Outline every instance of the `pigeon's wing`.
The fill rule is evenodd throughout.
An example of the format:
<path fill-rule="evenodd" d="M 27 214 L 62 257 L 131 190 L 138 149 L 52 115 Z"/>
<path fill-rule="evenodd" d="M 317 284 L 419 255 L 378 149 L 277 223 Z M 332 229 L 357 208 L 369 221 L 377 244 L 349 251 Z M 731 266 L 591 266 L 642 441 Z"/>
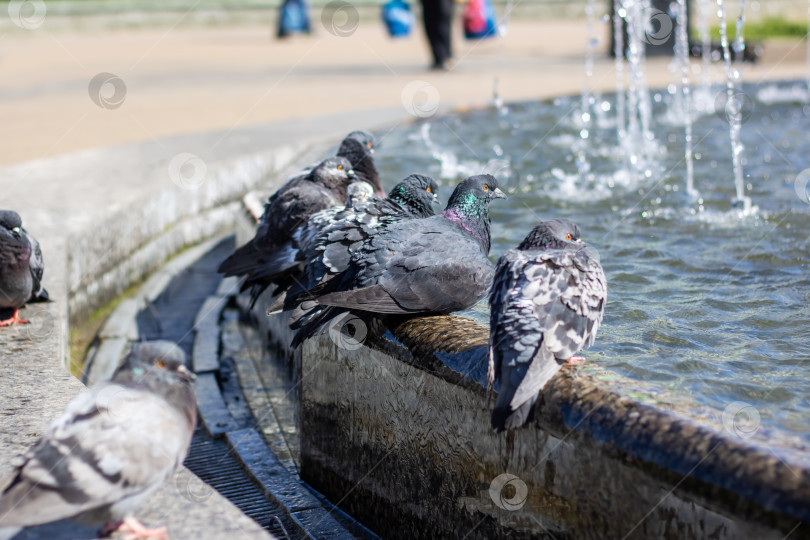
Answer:
<path fill-rule="evenodd" d="M 23 230 L 23 235 L 27 240 L 31 248 L 30 269 L 33 282 L 31 301 L 45 301 L 49 300 L 49 295 L 42 285 L 42 281 L 44 270 L 44 262 L 41 249 L 37 240 L 32 236 Z"/>
<path fill-rule="evenodd" d="M 0 527 L 33 525 L 61 519 L 118 504 L 124 509 L 128 501 L 136 503 L 159 486 L 184 459 L 191 436 L 190 428 L 180 412 L 156 395 L 107 382 L 94 387 L 77 396 L 26 456 L 26 460 L 0 497 Z"/>
<path fill-rule="evenodd" d="M 276 256 L 284 259 L 289 256 L 284 250 L 292 247 L 288 244 L 292 238 L 293 234 L 312 214 L 339 203 L 330 192 L 321 186 L 303 179 L 297 179 L 292 181 L 273 196 L 266 205 L 264 214 L 256 235 L 251 241 L 238 249 L 221 264 L 218 271 L 227 275 L 249 275 L 262 272 L 263 264 Z"/>
<path fill-rule="evenodd" d="M 586 247 L 575 250 L 550 250 L 536 257 L 536 263 L 527 270 L 527 278 L 533 283 L 526 295 L 534 298 L 535 310 L 539 319 L 545 321 L 543 330 L 547 347 L 559 360 L 566 360 L 594 342 L 598 328 L 601 323 L 607 298 L 607 286 L 604 272 L 598 261 Z"/>
<path fill-rule="evenodd" d="M 401 248 L 392 251 L 396 254 L 387 261 L 377 284 L 355 290 L 332 293 L 319 298 L 318 303 L 380 313 L 444 313 L 466 309 L 485 296 L 492 282 L 493 266 L 481 252 L 477 242 L 453 230 L 441 231 L 436 228 L 428 228 L 408 238 L 403 239 Z"/>
<path fill-rule="evenodd" d="M 593 341 L 602 318 L 606 296 L 606 280 L 601 267 L 586 248 L 578 250 L 549 250 L 541 252 L 522 252 L 512 249 L 500 260 L 491 295 L 490 381 L 496 378 L 500 381 L 499 395 L 493 413 L 493 427 L 500 429 L 519 427 L 524 424 L 540 391 L 559 369 L 558 360 L 568 359 Z"/>
<path fill-rule="evenodd" d="M 528 268 L 534 263 L 526 257 L 525 252 L 513 249 L 508 251 L 499 259 L 490 295 L 490 349 L 488 377 L 491 386 L 497 378 L 499 382 L 498 396 L 493 410 L 492 425 L 495 430 L 512 429 L 524 425 L 528 419 L 539 391 L 552 376 L 560 369 L 551 352 L 543 348 L 543 327 L 536 315 L 533 299 L 524 294 L 526 288 L 530 287 L 531 282 L 526 276 Z"/>

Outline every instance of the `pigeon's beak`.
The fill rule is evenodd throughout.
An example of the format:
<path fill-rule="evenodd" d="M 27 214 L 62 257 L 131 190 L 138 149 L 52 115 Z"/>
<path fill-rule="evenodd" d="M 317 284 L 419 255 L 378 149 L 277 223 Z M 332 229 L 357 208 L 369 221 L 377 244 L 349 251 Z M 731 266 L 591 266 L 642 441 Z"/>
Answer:
<path fill-rule="evenodd" d="M 438 194 L 436 193 L 433 194 L 432 204 L 439 204 Z"/>
<path fill-rule="evenodd" d="M 498 188 L 495 189 L 495 190 L 490 193 L 492 193 L 491 197 L 494 198 L 507 198 L 507 195 L 502 191 Z"/>
<path fill-rule="evenodd" d="M 183 379 L 193 383 L 196 379 L 196 375 L 192 372 L 184 365 L 180 365 L 177 369 L 177 372 Z"/>
<path fill-rule="evenodd" d="M 352 179 L 356 178 L 356 174 L 353 169 L 349 169 L 347 172 L 347 176 Z"/>

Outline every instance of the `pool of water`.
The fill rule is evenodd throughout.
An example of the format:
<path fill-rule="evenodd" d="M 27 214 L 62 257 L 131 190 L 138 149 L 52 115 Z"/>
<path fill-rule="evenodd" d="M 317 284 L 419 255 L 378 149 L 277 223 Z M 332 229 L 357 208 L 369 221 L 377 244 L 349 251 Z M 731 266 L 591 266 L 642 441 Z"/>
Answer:
<path fill-rule="evenodd" d="M 694 121 L 694 171 L 698 200 L 685 195 L 684 128 L 671 118 L 668 91 L 653 92 L 654 160 L 630 168 L 617 148 L 613 96 L 598 98 L 596 105 L 601 114 L 583 140 L 579 97 L 509 105 L 506 110 L 489 109 L 433 118 L 385 134 L 376 159 L 388 187 L 411 172 L 424 172 L 437 178 L 444 189 L 440 195 L 445 201 L 457 180 L 484 171 L 493 172 L 507 188 L 511 198 L 492 204 L 493 261 L 506 250 L 515 246 L 538 221 L 558 217 L 570 218 L 580 226 L 585 242 L 597 249 L 608 278 L 609 296 L 604 320 L 595 345 L 584 353 L 592 365 L 619 373 L 648 387 L 674 393 L 721 412 L 739 401 L 752 405 L 762 425 L 779 428 L 810 441 L 810 265 L 810 211 L 805 186 L 810 189 L 810 148 L 810 106 L 798 102 L 792 84 L 764 88 L 744 86 L 745 102 L 742 134 L 747 192 L 758 210 L 745 217 L 731 205 L 734 189 L 728 126 L 723 112 L 700 115 Z M 486 305 L 479 305 L 467 314 L 487 322 Z"/>

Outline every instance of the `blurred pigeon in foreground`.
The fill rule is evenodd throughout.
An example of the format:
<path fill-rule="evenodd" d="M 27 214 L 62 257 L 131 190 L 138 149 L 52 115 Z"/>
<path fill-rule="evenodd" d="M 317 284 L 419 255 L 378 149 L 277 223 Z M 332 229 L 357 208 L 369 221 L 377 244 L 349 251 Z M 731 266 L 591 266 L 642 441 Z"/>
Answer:
<path fill-rule="evenodd" d="M 298 330 L 292 343 L 294 347 L 309 337 L 322 333 L 334 317 L 348 310 L 383 314 L 448 313 L 469 308 L 486 295 L 492 282 L 493 266 L 487 257 L 490 247 L 490 223 L 488 208 L 491 200 L 505 197 L 491 174 L 468 177 L 456 187 L 443 213 L 433 217 L 400 221 L 380 229 L 351 254 L 351 259 L 345 271 L 301 295 L 300 311 L 305 311 L 315 304 L 329 307 L 325 309 L 314 309 L 302 317 L 291 321 L 291 327 Z"/>
<path fill-rule="evenodd" d="M 0 528 L 33 526 L 67 518 L 90 524 L 106 523 L 105 533 L 119 530 L 132 532 L 140 537 L 165 535 L 165 529 L 148 530 L 133 517 L 134 512 L 184 461 L 196 422 L 196 403 L 191 383 L 196 378 L 185 366 L 185 354 L 173 342 L 157 341 L 136 344 L 110 380 L 96 385 L 76 396 L 25 457 L 25 461 L 0 495 Z"/>
<path fill-rule="evenodd" d="M 516 249 L 510 249 L 499 259 L 490 296 L 490 356 L 488 376 L 491 387 L 497 379 L 500 385 L 492 417 L 492 427 L 498 431 L 522 427 L 528 421 L 539 393 L 560 368 L 562 362 L 571 360 L 577 352 L 593 343 L 603 315 L 607 294 L 606 278 L 599 261 L 580 239 L 579 228 L 568 220 L 556 219 L 544 222 L 534 228 Z"/>
<path fill-rule="evenodd" d="M 0 326 L 6 326 L 29 323 L 18 316 L 18 309 L 27 303 L 32 302 L 49 300 L 48 294 L 42 286 L 44 267 L 41 250 L 37 241 L 22 228 L 22 220 L 17 212 L 5 210 L 0 212 L 0 308 L 9 308 L 13 310 L 13 316 L 6 320 L 0 320 Z"/>
<path fill-rule="evenodd" d="M 229 256 L 219 267 L 218 271 L 228 276 L 243 276 L 247 278 L 241 287 L 243 291 L 255 286 L 254 299 L 273 282 L 264 278 L 264 266 L 267 261 L 277 257 L 286 258 L 286 254 L 277 251 L 288 243 L 297 229 L 304 224 L 315 213 L 326 208 L 344 204 L 347 194 L 347 188 L 354 178 L 349 161 L 340 157 L 333 157 L 323 161 L 306 176 L 293 179 L 277 191 L 268 201 L 254 238 Z"/>

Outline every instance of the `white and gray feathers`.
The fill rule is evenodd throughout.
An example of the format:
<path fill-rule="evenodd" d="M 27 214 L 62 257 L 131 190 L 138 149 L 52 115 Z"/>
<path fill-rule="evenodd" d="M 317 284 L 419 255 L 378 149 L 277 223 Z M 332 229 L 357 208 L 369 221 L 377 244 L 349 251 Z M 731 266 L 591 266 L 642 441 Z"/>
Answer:
<path fill-rule="evenodd" d="M 97 385 L 76 396 L 25 457 L 24 461 L 0 495 L 0 528 L 33 526 L 67 518 L 89 523 L 116 522 L 128 516 L 181 465 L 186 455 L 196 422 L 196 403 L 191 385 L 195 377 L 185 366 L 185 354 L 175 344 L 168 342 L 148 342 L 135 345 L 111 380 Z"/>
<path fill-rule="evenodd" d="M 525 425 L 541 390 L 560 368 L 560 364 L 594 342 L 604 311 L 607 295 L 606 277 L 598 260 L 580 239 L 578 227 L 564 218 L 544 222 L 533 229 L 518 248 L 509 250 L 499 259 L 490 295 L 490 357 L 488 373 L 490 385 L 499 380 L 499 390 L 492 417 L 492 425 L 495 430 L 513 429 Z"/>

